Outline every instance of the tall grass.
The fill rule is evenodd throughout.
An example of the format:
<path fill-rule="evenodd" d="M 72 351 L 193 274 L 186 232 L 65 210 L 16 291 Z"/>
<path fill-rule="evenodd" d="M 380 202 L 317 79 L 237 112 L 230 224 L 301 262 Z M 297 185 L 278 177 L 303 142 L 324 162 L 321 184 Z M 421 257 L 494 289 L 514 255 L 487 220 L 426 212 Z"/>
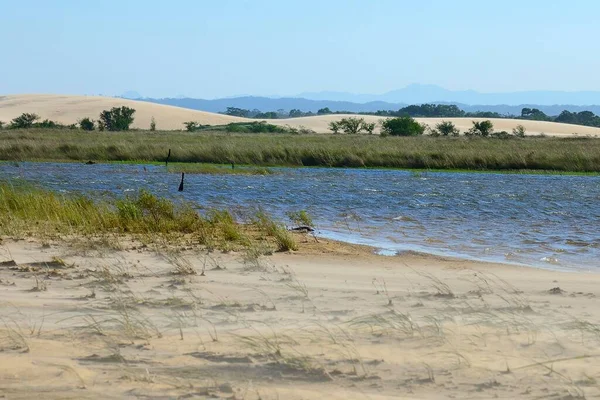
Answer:
<path fill-rule="evenodd" d="M 395 137 L 328 135 L 191 133 L 185 132 L 154 132 L 146 131 L 111 133 L 107 132 L 85 132 L 70 130 L 13 130 L 0 132 L 0 160 L 26 160 L 129 161 L 164 162 L 168 149 L 172 149 L 171 161 L 189 163 L 244 164 L 262 166 L 280 165 L 285 166 L 376 167 L 485 170 L 540 170 L 582 172 L 600 172 L 600 139 L 578 137 L 570 138 L 534 137 L 521 139 L 422 137 Z"/>
<path fill-rule="evenodd" d="M 44 235 L 101 234 L 141 234 L 152 239 L 152 234 L 174 238 L 185 236 L 194 239 L 201 245 L 225 245 L 238 244 L 241 248 L 251 245 L 253 235 L 261 231 L 282 250 L 295 250 L 297 246 L 291 233 L 261 212 L 261 226 L 269 225 L 275 228 L 266 231 L 253 222 L 241 225 L 227 210 L 211 210 L 205 215 L 199 215 L 190 203 L 176 203 L 170 200 L 158 197 L 147 191 L 143 190 L 134 195 L 111 199 L 95 200 L 82 195 L 64 195 L 32 186 L 0 183 L 0 235 L 12 235 L 21 234 Z"/>

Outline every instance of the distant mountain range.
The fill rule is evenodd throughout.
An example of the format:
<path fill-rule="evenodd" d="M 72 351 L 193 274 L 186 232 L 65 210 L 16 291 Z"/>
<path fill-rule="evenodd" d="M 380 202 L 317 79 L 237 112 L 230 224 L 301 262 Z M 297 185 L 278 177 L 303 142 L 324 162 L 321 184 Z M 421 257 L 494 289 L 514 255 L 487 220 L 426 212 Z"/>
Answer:
<path fill-rule="evenodd" d="M 304 112 L 313 112 L 326 107 L 333 111 L 366 112 L 374 112 L 380 110 L 397 110 L 411 104 L 435 103 L 446 104 L 455 104 L 466 112 L 491 111 L 503 114 L 521 115 L 521 108 L 527 107 L 539 109 L 548 115 L 557 115 L 564 110 L 573 112 L 590 111 L 600 115 L 600 92 L 579 92 L 537 91 L 502 93 L 481 93 L 473 91 L 453 91 L 432 85 L 411 85 L 404 88 L 379 95 L 359 94 L 336 92 L 303 93 L 292 97 L 266 97 L 244 96 L 209 100 L 177 97 L 157 99 L 151 98 L 135 98 L 140 100 L 198 110 L 213 112 L 224 112 L 228 106 L 252 110 L 257 109 L 263 112 L 270 111 L 299 109 Z M 121 97 L 130 98 L 139 93 L 131 91 Z"/>
<path fill-rule="evenodd" d="M 549 105 L 561 104 L 580 105 L 589 105 L 600 104 L 600 92 L 588 91 L 569 92 L 563 91 L 532 91 L 497 93 L 481 93 L 473 90 L 461 91 L 453 91 L 434 85 L 413 84 L 401 89 L 377 95 L 365 94 L 356 94 L 341 92 L 316 92 L 300 93 L 297 97 L 315 100 L 322 100 L 343 101 L 359 103 L 365 103 L 375 101 L 381 101 L 391 103 L 407 103 L 411 104 L 434 103 L 459 103 L 471 105 L 515 105 L 526 104 Z"/>

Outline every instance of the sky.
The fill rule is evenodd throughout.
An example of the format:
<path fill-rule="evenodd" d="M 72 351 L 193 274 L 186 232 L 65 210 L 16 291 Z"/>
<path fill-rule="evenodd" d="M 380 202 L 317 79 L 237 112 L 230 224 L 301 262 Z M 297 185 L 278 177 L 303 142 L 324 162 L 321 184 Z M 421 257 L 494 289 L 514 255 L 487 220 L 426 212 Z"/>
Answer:
<path fill-rule="evenodd" d="M 136 91 L 146 97 L 173 97 L 181 95 L 206 99 L 240 95 L 292 95 L 304 92 L 335 91 L 358 93 L 382 93 L 416 83 L 437 85 L 453 90 L 474 90 L 484 92 L 504 92 L 534 90 L 600 90 L 600 25 L 596 17 L 600 14 L 600 2 L 596 0 L 502 0 L 408 0 L 112 0 L 92 1 L 70 0 L 0 0 L 0 94 L 39 93 L 119 95 L 127 91 Z"/>

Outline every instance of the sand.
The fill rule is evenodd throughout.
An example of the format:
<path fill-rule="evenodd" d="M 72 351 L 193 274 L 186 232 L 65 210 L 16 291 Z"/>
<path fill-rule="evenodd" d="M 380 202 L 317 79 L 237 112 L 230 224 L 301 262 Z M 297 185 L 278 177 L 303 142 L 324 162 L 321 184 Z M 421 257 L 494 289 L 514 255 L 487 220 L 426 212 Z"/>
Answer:
<path fill-rule="evenodd" d="M 196 121 L 202 124 L 211 125 L 220 125 L 235 122 L 242 122 L 246 119 L 223 115 L 146 102 L 115 98 L 94 96 L 48 95 L 12 95 L 0 97 L 0 120 L 6 122 L 23 113 L 36 113 L 43 119 L 48 119 L 65 124 L 72 124 L 85 117 L 97 120 L 100 113 L 104 110 L 114 107 L 128 106 L 136 110 L 133 128 L 149 129 L 152 117 L 154 117 L 157 125 L 157 129 L 173 130 L 178 129 L 184 129 L 183 123 L 189 121 Z"/>
<path fill-rule="evenodd" d="M 196 398 L 263 399 L 459 399 L 516 398 L 587 399 L 600 397 L 600 275 L 595 273 L 566 273 L 413 254 L 388 257 L 374 255 L 370 249 L 301 236 L 301 251 L 253 258 L 237 253 L 205 252 L 187 247 L 176 253 L 126 240 L 103 246 L 5 238 L 0 246 L 0 261 L 16 261 L 0 265 L 0 396 L 8 399 L 37 398 L 51 399 Z M 190 268 L 198 272 L 194 275 L 176 274 Z"/>
<path fill-rule="evenodd" d="M 247 119 L 145 102 L 114 98 L 93 96 L 45 95 L 11 95 L 0 97 L 0 121 L 7 122 L 25 112 L 36 113 L 44 119 L 49 119 L 66 124 L 75 123 L 83 117 L 97 118 L 101 111 L 116 106 L 127 106 L 136 109 L 135 119 L 133 127 L 143 129 L 149 128 L 152 117 L 156 119 L 157 129 L 172 130 L 183 129 L 183 123 L 187 121 L 196 121 L 202 124 L 213 125 L 220 125 L 233 122 L 256 121 Z M 550 122 L 526 121 L 507 119 L 490 119 L 494 124 L 495 130 L 511 132 L 513 128 L 520 124 L 526 127 L 528 134 L 537 134 L 544 133 L 550 136 L 571 136 L 575 134 L 582 136 L 600 136 L 600 128 L 588 127 Z M 351 115 L 344 115 L 340 114 L 289 119 L 272 120 L 268 122 L 281 126 L 304 127 L 311 129 L 317 133 L 331 133 L 328 128 L 329 123 Z M 418 118 L 417 120 L 432 127 L 443 120 L 451 121 L 463 132 L 471 128 L 473 120 L 485 120 L 468 118 Z M 383 118 L 374 116 L 362 116 L 366 121 L 378 123 Z"/>

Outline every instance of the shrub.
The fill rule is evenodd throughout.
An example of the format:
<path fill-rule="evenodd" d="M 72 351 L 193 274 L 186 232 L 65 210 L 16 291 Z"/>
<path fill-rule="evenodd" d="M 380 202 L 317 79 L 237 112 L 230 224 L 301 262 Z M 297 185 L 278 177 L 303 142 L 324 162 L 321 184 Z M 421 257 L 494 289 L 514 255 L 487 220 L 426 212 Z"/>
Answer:
<path fill-rule="evenodd" d="M 120 107 L 114 107 L 110 110 L 104 110 L 100 115 L 100 119 L 98 123 L 101 131 L 105 129 L 109 131 L 125 131 L 129 130 L 130 126 L 134 120 L 133 115 L 136 111 L 134 109 L 124 106 Z"/>
<path fill-rule="evenodd" d="M 349 134 L 356 134 L 360 133 L 365 122 L 363 118 L 358 118 L 351 117 L 347 118 L 344 118 L 338 122 L 344 133 Z"/>
<path fill-rule="evenodd" d="M 457 129 L 453 122 L 448 121 L 442 121 L 442 122 L 436 125 L 435 128 L 436 131 L 439 132 L 439 135 L 446 136 L 459 136 L 460 132 L 458 128 Z"/>
<path fill-rule="evenodd" d="M 516 125 L 518 126 L 514 128 L 512 132 L 514 136 L 521 138 L 524 138 L 526 134 L 526 128 L 522 125 Z"/>
<path fill-rule="evenodd" d="M 152 117 L 151 120 L 150 127 L 150 131 L 156 131 L 156 122 L 154 117 Z"/>
<path fill-rule="evenodd" d="M 0 129 L 3 129 L 5 123 L 2 121 L 0 121 Z"/>
<path fill-rule="evenodd" d="M 95 125 L 94 121 L 87 117 L 85 117 L 79 121 L 79 125 L 82 130 L 87 131 L 92 131 L 95 129 Z"/>
<path fill-rule="evenodd" d="M 201 128 L 203 126 L 197 122 L 193 121 L 186 121 L 188 122 L 184 122 L 183 124 L 188 132 L 192 132 L 197 130 Z"/>
<path fill-rule="evenodd" d="M 232 133 L 283 133 L 287 132 L 286 128 L 266 123 L 264 120 L 260 122 L 242 123 L 231 123 L 226 126 L 226 131 Z"/>
<path fill-rule="evenodd" d="M 46 119 L 41 122 L 33 124 L 33 127 L 38 128 L 48 129 L 52 129 L 64 126 L 60 124 L 48 119 Z"/>
<path fill-rule="evenodd" d="M 372 134 L 376 127 L 376 123 L 373 122 L 369 123 L 363 121 L 362 126 L 361 128 L 367 132 L 368 134 Z"/>
<path fill-rule="evenodd" d="M 34 122 L 41 118 L 37 114 L 31 113 L 23 113 L 18 117 L 14 118 L 11 122 L 10 127 L 12 129 L 24 129 L 33 127 Z"/>
<path fill-rule="evenodd" d="M 493 131 L 493 123 L 488 120 L 477 122 L 472 120 L 473 126 L 465 135 L 472 136 L 477 136 L 488 137 Z"/>
<path fill-rule="evenodd" d="M 340 122 L 336 121 L 333 121 L 329 123 L 329 128 L 334 134 L 338 134 L 340 129 L 342 128 Z"/>
<path fill-rule="evenodd" d="M 407 116 L 405 117 L 392 118 L 382 121 L 382 131 L 385 135 L 400 136 L 416 136 L 421 135 L 425 132 L 425 127 L 414 120 L 413 118 Z"/>
<path fill-rule="evenodd" d="M 508 139 L 512 136 L 506 131 L 501 131 L 499 132 L 495 132 L 491 134 L 491 136 L 496 138 L 503 139 Z"/>
<path fill-rule="evenodd" d="M 307 127 L 301 125 L 298 129 L 297 132 L 300 134 L 312 134 L 316 133 L 315 131 Z"/>

